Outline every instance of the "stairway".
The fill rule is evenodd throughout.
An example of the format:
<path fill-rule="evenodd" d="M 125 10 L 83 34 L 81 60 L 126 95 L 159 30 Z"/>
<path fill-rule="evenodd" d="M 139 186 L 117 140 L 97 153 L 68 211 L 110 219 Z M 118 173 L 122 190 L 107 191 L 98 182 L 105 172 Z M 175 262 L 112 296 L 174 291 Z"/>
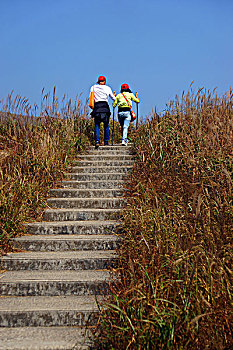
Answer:
<path fill-rule="evenodd" d="M 125 202 L 122 196 L 122 185 L 125 177 L 132 166 L 133 160 L 130 147 L 114 146 L 101 146 L 97 151 L 92 147 L 87 155 L 80 156 L 78 164 L 72 167 L 60 189 L 52 189 L 48 204 L 50 208 L 45 210 L 43 222 L 28 223 L 28 235 L 14 239 L 15 246 L 23 251 L 16 253 L 11 253 L 1 259 L 1 269 L 6 271 L 0 275 L 0 350 L 51 349 L 57 350 L 80 349 L 89 349 L 92 343 L 86 326 L 94 326 L 98 317 L 98 306 L 96 301 L 101 300 L 101 296 L 108 294 L 108 284 L 110 277 L 108 269 L 116 260 L 117 256 L 115 250 L 119 244 L 121 238 L 116 233 L 120 211 Z"/>

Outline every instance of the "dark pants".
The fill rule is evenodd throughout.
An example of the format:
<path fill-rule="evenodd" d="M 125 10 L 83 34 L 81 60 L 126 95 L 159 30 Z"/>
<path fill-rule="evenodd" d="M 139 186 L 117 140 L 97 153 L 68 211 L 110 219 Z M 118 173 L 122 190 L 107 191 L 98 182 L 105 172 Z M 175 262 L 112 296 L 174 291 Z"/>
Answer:
<path fill-rule="evenodd" d="M 104 124 L 104 142 L 105 144 L 108 143 L 109 139 L 109 117 L 103 113 L 100 114 L 102 115 L 96 116 L 95 117 L 95 142 L 100 142 L 100 123 L 103 122 Z"/>

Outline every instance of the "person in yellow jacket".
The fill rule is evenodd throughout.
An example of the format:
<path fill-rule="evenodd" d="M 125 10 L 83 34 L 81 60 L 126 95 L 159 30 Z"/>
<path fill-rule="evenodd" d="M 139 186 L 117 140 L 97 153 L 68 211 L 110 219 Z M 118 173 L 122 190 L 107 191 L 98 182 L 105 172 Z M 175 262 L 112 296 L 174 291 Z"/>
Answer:
<path fill-rule="evenodd" d="M 130 106 L 132 106 L 132 101 L 139 103 L 140 101 L 138 98 L 138 94 L 136 93 L 134 97 L 134 95 L 129 88 L 129 84 L 122 84 L 121 87 L 121 93 L 117 95 L 112 107 L 116 107 L 118 103 L 118 119 L 121 126 L 122 138 L 122 144 L 123 146 L 127 146 L 128 141 L 127 136 L 128 132 L 128 128 L 131 120 Z"/>

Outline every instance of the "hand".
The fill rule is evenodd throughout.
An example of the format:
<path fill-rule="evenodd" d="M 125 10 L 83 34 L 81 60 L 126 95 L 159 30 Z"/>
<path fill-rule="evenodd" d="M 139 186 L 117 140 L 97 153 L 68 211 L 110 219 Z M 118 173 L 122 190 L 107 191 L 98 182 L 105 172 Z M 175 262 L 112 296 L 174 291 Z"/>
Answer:
<path fill-rule="evenodd" d="M 116 92 L 114 90 L 113 94 L 116 98 Z"/>
<path fill-rule="evenodd" d="M 138 92 L 136 92 L 135 95 L 136 98 L 138 98 Z"/>

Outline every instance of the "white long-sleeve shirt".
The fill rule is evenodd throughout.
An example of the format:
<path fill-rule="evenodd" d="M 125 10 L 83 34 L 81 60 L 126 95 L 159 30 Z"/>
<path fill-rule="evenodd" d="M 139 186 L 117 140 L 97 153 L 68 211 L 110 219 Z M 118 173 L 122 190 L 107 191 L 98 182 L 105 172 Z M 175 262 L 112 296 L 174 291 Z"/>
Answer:
<path fill-rule="evenodd" d="M 114 101 L 116 97 L 114 96 L 112 91 L 110 87 L 106 85 L 102 85 L 96 84 L 93 86 L 92 85 L 90 92 L 93 91 L 93 87 L 94 87 L 94 101 L 97 102 L 103 101 L 108 102 L 108 101 L 109 95 L 113 101 Z"/>

